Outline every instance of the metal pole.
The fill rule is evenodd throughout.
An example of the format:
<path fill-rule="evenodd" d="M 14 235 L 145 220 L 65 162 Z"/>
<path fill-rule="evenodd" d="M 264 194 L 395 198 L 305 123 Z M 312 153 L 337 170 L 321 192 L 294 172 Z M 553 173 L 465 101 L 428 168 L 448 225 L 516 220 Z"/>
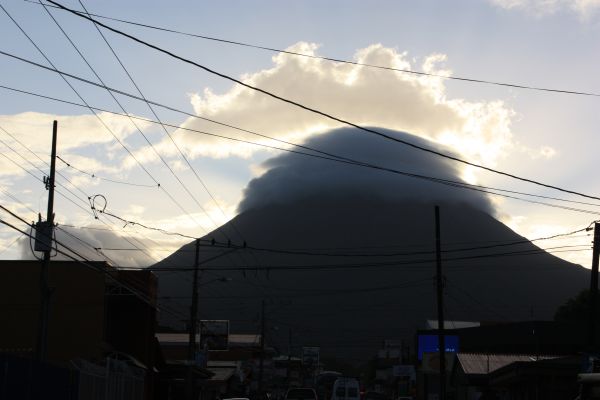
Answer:
<path fill-rule="evenodd" d="M 291 367 L 292 339 L 292 329 L 291 326 L 288 330 L 288 362 L 287 375 L 288 385 L 291 378 Z"/>
<path fill-rule="evenodd" d="M 261 305 L 261 346 L 259 364 L 259 374 L 258 389 L 260 393 L 263 388 L 264 367 L 265 345 L 265 301 L 263 298 Z"/>
<path fill-rule="evenodd" d="M 589 340 L 590 351 L 597 351 L 597 341 L 597 320 L 598 277 L 599 265 L 600 243 L 600 224 L 595 222 L 594 228 L 593 255 L 590 286 L 590 303 L 589 326 L 589 335 L 588 342 Z"/>
<path fill-rule="evenodd" d="M 193 364 L 195 359 L 196 347 L 197 316 L 198 304 L 198 281 L 199 259 L 200 240 L 196 238 L 195 245 L 195 254 L 192 289 L 192 301 L 190 309 L 190 317 L 188 329 L 189 336 L 188 341 L 188 356 L 189 366 L 187 384 L 187 398 L 191 400 L 193 399 L 194 393 Z"/>
<path fill-rule="evenodd" d="M 47 358 L 48 336 L 49 313 L 50 307 L 50 296 L 51 292 L 48 283 L 48 272 L 51 256 L 53 236 L 54 206 L 55 171 L 57 139 L 57 122 L 56 119 L 53 123 L 50 175 L 46 183 L 47 190 L 49 191 L 47 209 L 47 224 L 50 228 L 44 231 L 51 237 L 45 238 L 49 244 L 48 248 L 44 253 L 40 277 L 40 303 L 41 301 L 39 324 L 38 339 L 36 357 L 40 362 L 44 362 Z"/>
<path fill-rule="evenodd" d="M 438 341 L 440 362 L 439 365 L 439 371 L 440 379 L 439 384 L 440 388 L 439 393 L 439 399 L 444 400 L 446 392 L 446 373 L 444 329 L 443 287 L 443 282 L 441 256 L 440 227 L 439 207 L 435 205 L 435 224 L 436 246 L 436 270 L 437 292 L 438 325 Z"/>

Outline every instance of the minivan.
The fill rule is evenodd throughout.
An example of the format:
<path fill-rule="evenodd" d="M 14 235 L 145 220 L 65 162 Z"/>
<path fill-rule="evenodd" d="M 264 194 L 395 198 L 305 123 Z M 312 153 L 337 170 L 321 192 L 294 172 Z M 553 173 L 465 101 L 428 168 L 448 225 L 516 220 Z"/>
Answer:
<path fill-rule="evenodd" d="M 340 377 L 335 382 L 333 387 L 332 396 L 331 400 L 360 400 L 360 389 L 358 380 L 354 378 Z"/>

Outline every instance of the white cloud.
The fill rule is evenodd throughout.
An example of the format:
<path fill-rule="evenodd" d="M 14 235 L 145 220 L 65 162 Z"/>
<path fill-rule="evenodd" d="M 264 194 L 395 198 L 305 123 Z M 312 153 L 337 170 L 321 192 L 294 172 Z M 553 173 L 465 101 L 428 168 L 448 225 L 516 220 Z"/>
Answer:
<path fill-rule="evenodd" d="M 0 125 L 26 144 L 31 150 L 39 152 L 47 152 L 50 147 L 53 120 L 58 120 L 58 145 L 62 152 L 92 144 L 107 143 L 115 140 L 94 115 L 56 115 L 33 112 L 25 112 L 12 115 L 0 115 Z M 123 139 L 132 133 L 135 129 L 127 119 L 113 114 L 99 112 L 99 116 L 118 138 Z"/>
<path fill-rule="evenodd" d="M 400 130 L 442 143 L 472 160 L 494 165 L 512 146 L 510 126 L 513 113 L 502 101 L 482 102 L 470 102 L 463 99 L 448 99 L 443 78 L 420 76 L 284 54 L 273 56 L 274 67 L 245 75 L 242 80 L 250 84 L 358 124 Z M 197 114 L 287 141 L 301 142 L 314 135 L 342 125 L 235 84 L 228 92 L 219 95 L 208 89 L 191 96 L 191 102 Z M 357 62 L 404 69 L 418 69 L 450 76 L 450 71 L 440 69 L 439 64 L 447 59 L 444 55 L 435 54 L 425 58 L 421 65 L 412 65 L 405 53 L 376 44 L 357 51 L 354 58 Z M 176 134 L 178 142 L 193 156 L 225 157 L 230 156 L 247 157 L 258 149 L 255 147 L 179 130 Z M 191 117 L 181 126 L 232 136 L 241 139 L 282 146 L 278 143 L 246 133 L 224 128 Z M 317 44 L 299 42 L 288 50 L 313 55 L 317 55 Z"/>
<path fill-rule="evenodd" d="M 487 0 L 499 7 L 510 10 L 521 10 L 531 14 L 537 17 L 542 17 L 547 15 L 551 15 L 564 10 L 575 13 L 582 19 L 588 19 L 596 15 L 600 7 L 600 0 Z"/>
<path fill-rule="evenodd" d="M 550 146 L 544 145 L 537 148 L 532 148 L 517 142 L 515 146 L 515 150 L 525 154 L 532 160 L 536 160 L 541 159 L 548 160 L 556 157 L 558 153 L 557 150 Z"/>
<path fill-rule="evenodd" d="M 553 239 L 536 241 L 534 244 L 539 247 L 545 249 L 557 256 L 566 260 L 583 266 L 589 269 L 591 258 L 591 243 L 592 237 L 591 232 L 582 232 L 577 234 L 565 236 L 560 236 Z M 512 216 L 505 214 L 500 216 L 500 220 L 510 228 L 529 239 L 543 238 L 574 231 L 586 226 L 571 220 L 552 224 L 545 223 L 536 215 L 526 216 L 520 215 Z"/>
<path fill-rule="evenodd" d="M 108 145 L 114 141 L 113 137 L 94 115 L 57 115 L 34 112 L 25 112 L 12 115 L 0 115 L 0 126 L 30 150 L 44 159 L 49 159 L 52 135 L 52 124 L 54 120 L 59 120 L 57 146 L 57 153 L 64 156 L 75 165 L 81 169 L 91 171 L 117 172 L 117 168 L 105 166 L 97 160 L 92 158 L 74 155 L 75 151 L 90 145 Z M 123 140 L 135 131 L 135 127 L 125 118 L 108 113 L 98 113 L 99 116 L 119 139 Z M 28 160 L 46 170 L 47 167 L 6 133 L 2 131 L 0 138 L 6 142 Z M 25 173 L 21 168 L 3 157 L 0 160 L 0 175 L 24 175 Z M 12 152 L 6 148 L 5 153 L 13 160 L 18 162 L 26 169 L 35 169 Z M 147 123 L 137 123 L 143 128 L 150 125 Z"/>

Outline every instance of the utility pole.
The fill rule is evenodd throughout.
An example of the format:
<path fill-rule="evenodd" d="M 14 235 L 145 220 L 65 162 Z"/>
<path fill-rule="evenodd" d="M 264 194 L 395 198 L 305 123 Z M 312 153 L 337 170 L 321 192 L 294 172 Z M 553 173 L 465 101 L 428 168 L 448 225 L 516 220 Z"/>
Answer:
<path fill-rule="evenodd" d="M 288 362 L 287 375 L 288 385 L 289 387 L 289 382 L 291 378 L 291 361 L 292 355 L 291 357 L 292 347 L 292 327 L 288 328 Z"/>
<path fill-rule="evenodd" d="M 197 316 L 198 308 L 198 283 L 199 261 L 200 239 L 196 239 L 195 244 L 195 254 L 193 276 L 191 305 L 190 310 L 190 315 L 188 329 L 189 336 L 188 341 L 188 358 L 189 364 L 187 388 L 187 396 L 188 400 L 192 400 L 194 395 L 195 387 L 194 389 L 193 369 L 193 365 L 195 361 L 196 351 Z"/>
<path fill-rule="evenodd" d="M 261 393 L 263 388 L 264 366 L 265 346 L 265 300 L 263 299 L 261 303 L 261 334 L 260 347 L 261 345 L 259 364 L 259 376 L 258 389 Z"/>
<path fill-rule="evenodd" d="M 589 326 L 589 335 L 588 342 L 589 340 L 590 351 L 595 352 L 597 351 L 597 325 L 598 281 L 600 246 L 600 224 L 595 222 L 594 227 L 593 254 L 591 274 L 590 291 L 590 303 Z"/>
<path fill-rule="evenodd" d="M 39 221 L 36 227 L 36 250 L 42 250 L 44 253 L 40 277 L 40 311 L 36 357 L 38 361 L 42 362 L 46 361 L 48 344 L 48 329 L 51 291 L 48 284 L 48 271 L 51 257 L 54 222 L 54 198 L 55 176 L 56 153 L 57 141 L 57 128 L 58 124 L 55 119 L 53 126 L 51 156 L 50 176 L 44 179 L 44 182 L 48 191 L 47 217 L 46 222 Z"/>
<path fill-rule="evenodd" d="M 446 388 L 446 370 L 444 326 L 443 290 L 443 282 L 441 256 L 440 222 L 439 210 L 439 206 L 435 206 L 435 224 L 436 246 L 436 270 L 437 292 L 438 325 L 438 341 L 440 362 L 439 365 L 439 373 L 440 377 L 439 386 L 439 400 L 445 400 Z"/>

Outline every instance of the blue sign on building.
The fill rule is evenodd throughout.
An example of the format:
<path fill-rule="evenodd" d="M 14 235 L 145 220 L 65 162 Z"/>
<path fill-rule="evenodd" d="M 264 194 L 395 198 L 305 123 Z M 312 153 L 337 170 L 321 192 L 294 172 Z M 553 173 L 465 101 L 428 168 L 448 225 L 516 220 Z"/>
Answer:
<path fill-rule="evenodd" d="M 438 335 L 418 335 L 418 359 L 422 361 L 423 353 L 428 352 L 439 352 L 438 339 Z M 450 353 L 459 352 L 459 337 L 454 335 L 444 335 L 445 351 Z"/>

